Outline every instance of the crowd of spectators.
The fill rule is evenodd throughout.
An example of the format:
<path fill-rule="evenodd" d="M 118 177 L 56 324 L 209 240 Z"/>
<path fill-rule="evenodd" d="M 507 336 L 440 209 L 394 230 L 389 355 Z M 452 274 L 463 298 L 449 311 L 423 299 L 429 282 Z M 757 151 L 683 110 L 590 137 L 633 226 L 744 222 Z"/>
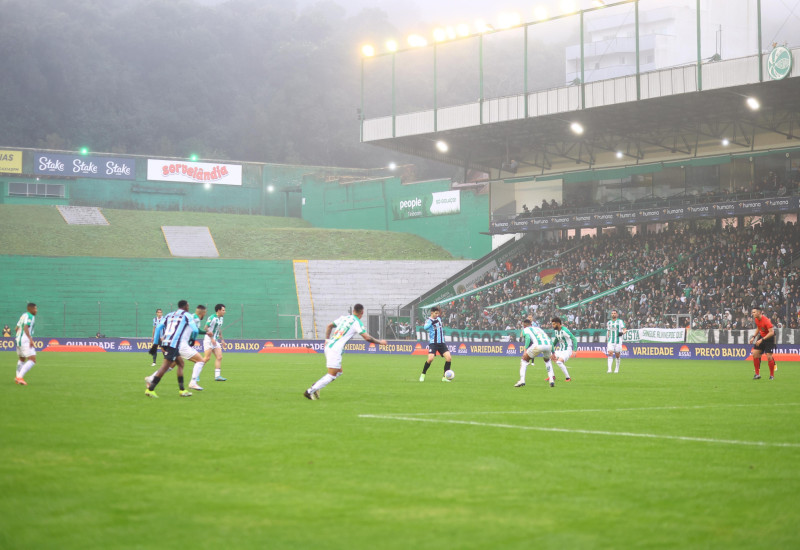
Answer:
<path fill-rule="evenodd" d="M 760 306 L 777 327 L 798 328 L 798 312 L 800 308 L 800 269 L 789 262 L 800 257 L 800 232 L 794 224 L 771 224 L 744 228 L 671 230 L 658 233 L 631 235 L 627 232 L 558 242 L 532 243 L 522 252 L 474 283 L 476 289 L 546 260 L 549 262 L 470 296 L 444 305 L 445 325 L 455 329 L 478 330 L 519 330 L 522 317 L 530 316 L 544 326 L 554 314 L 561 316 L 570 327 L 578 329 L 604 329 L 611 309 L 616 308 L 629 327 L 648 326 L 685 326 L 684 320 L 690 318 L 694 329 L 752 329 L 751 307 Z M 568 311 L 562 308 L 661 269 L 660 273 L 623 287 L 614 293 Z M 488 307 L 547 289 L 554 290 L 539 296 L 497 308 Z M 543 285 L 540 275 L 542 269 L 561 269 L 549 283 Z"/>

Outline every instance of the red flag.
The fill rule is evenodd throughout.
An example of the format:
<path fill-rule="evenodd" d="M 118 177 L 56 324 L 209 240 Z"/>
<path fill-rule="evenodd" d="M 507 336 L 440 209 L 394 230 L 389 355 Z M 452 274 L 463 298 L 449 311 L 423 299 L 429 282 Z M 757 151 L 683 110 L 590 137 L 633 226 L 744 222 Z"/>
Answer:
<path fill-rule="evenodd" d="M 556 275 L 563 270 L 560 268 L 552 268 L 550 269 L 545 269 L 539 272 L 539 276 L 541 280 L 542 284 L 547 284 L 551 282 Z"/>

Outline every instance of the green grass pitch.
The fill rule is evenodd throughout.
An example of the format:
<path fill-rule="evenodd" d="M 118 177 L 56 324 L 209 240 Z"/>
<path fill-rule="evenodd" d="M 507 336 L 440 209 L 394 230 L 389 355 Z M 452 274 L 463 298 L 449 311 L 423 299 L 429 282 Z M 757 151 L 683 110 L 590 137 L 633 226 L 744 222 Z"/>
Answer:
<path fill-rule="evenodd" d="M 753 381 L 750 362 L 622 360 L 622 375 L 607 375 L 605 359 L 575 359 L 570 364 L 574 381 L 547 386 L 541 361 L 528 372 L 528 386 L 517 390 L 518 358 L 454 358 L 455 382 L 441 383 L 442 360 L 437 358 L 424 384 L 417 381 L 423 357 L 345 355 L 345 375 L 324 390 L 320 402 L 304 400 L 301 392 L 325 372 L 320 355 L 228 354 L 222 368 L 229 382 L 212 383 L 213 364 L 203 372 L 204 392 L 179 399 L 172 372 L 158 388 L 159 400 L 146 399 L 142 377 L 151 372 L 147 354 L 41 354 L 25 388 L 13 384 L 14 353 L 0 353 L 4 376 L 0 391 L 0 548 L 345 548 L 349 549 L 556 548 L 797 548 L 800 544 L 800 383 L 795 364 L 781 364 L 775 381 Z"/>

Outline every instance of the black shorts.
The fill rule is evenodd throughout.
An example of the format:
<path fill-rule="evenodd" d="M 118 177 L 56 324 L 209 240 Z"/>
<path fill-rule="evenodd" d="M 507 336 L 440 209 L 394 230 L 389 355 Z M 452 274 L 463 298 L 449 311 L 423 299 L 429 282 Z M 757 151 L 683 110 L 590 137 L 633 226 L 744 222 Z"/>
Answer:
<path fill-rule="evenodd" d="M 179 349 L 168 346 L 163 346 L 163 350 L 165 358 L 171 362 L 175 362 L 180 355 Z"/>
<path fill-rule="evenodd" d="M 760 344 L 754 345 L 753 350 L 759 350 L 763 353 L 773 353 L 775 342 L 774 336 L 766 339 L 762 339 Z"/>
<path fill-rule="evenodd" d="M 447 345 L 443 343 L 429 343 L 428 348 L 429 354 L 434 354 L 435 356 L 437 352 L 443 357 L 446 352 L 449 352 L 449 349 Z"/>

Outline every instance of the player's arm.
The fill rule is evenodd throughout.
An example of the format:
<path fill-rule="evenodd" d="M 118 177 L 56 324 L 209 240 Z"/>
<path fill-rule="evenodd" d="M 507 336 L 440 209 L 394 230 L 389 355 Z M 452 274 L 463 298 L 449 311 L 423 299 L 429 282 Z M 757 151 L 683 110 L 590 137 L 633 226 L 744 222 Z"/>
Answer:
<path fill-rule="evenodd" d="M 368 342 L 383 345 L 387 345 L 387 341 L 385 340 L 379 340 L 375 338 L 365 331 L 361 333 L 362 338 Z"/>
<path fill-rule="evenodd" d="M 759 330 L 756 326 L 756 328 L 753 335 L 750 337 L 749 342 L 751 344 L 753 344 L 756 340 L 759 335 Z"/>
<path fill-rule="evenodd" d="M 622 326 L 620 332 L 620 334 L 625 334 L 627 331 L 627 327 L 626 329 L 624 321 L 620 321 L 620 322 Z"/>
<path fill-rule="evenodd" d="M 334 327 L 335 328 L 336 327 L 335 323 L 329 323 L 326 328 L 325 337 L 326 340 L 330 339 L 330 335 Z"/>
<path fill-rule="evenodd" d="M 573 333 L 567 328 L 564 328 L 565 331 L 572 343 L 573 354 L 576 354 L 578 350 L 577 345 L 577 339 Z"/>
<path fill-rule="evenodd" d="M 433 324 L 433 320 L 431 318 L 427 318 L 423 326 L 423 329 L 426 330 L 430 329 Z"/>

